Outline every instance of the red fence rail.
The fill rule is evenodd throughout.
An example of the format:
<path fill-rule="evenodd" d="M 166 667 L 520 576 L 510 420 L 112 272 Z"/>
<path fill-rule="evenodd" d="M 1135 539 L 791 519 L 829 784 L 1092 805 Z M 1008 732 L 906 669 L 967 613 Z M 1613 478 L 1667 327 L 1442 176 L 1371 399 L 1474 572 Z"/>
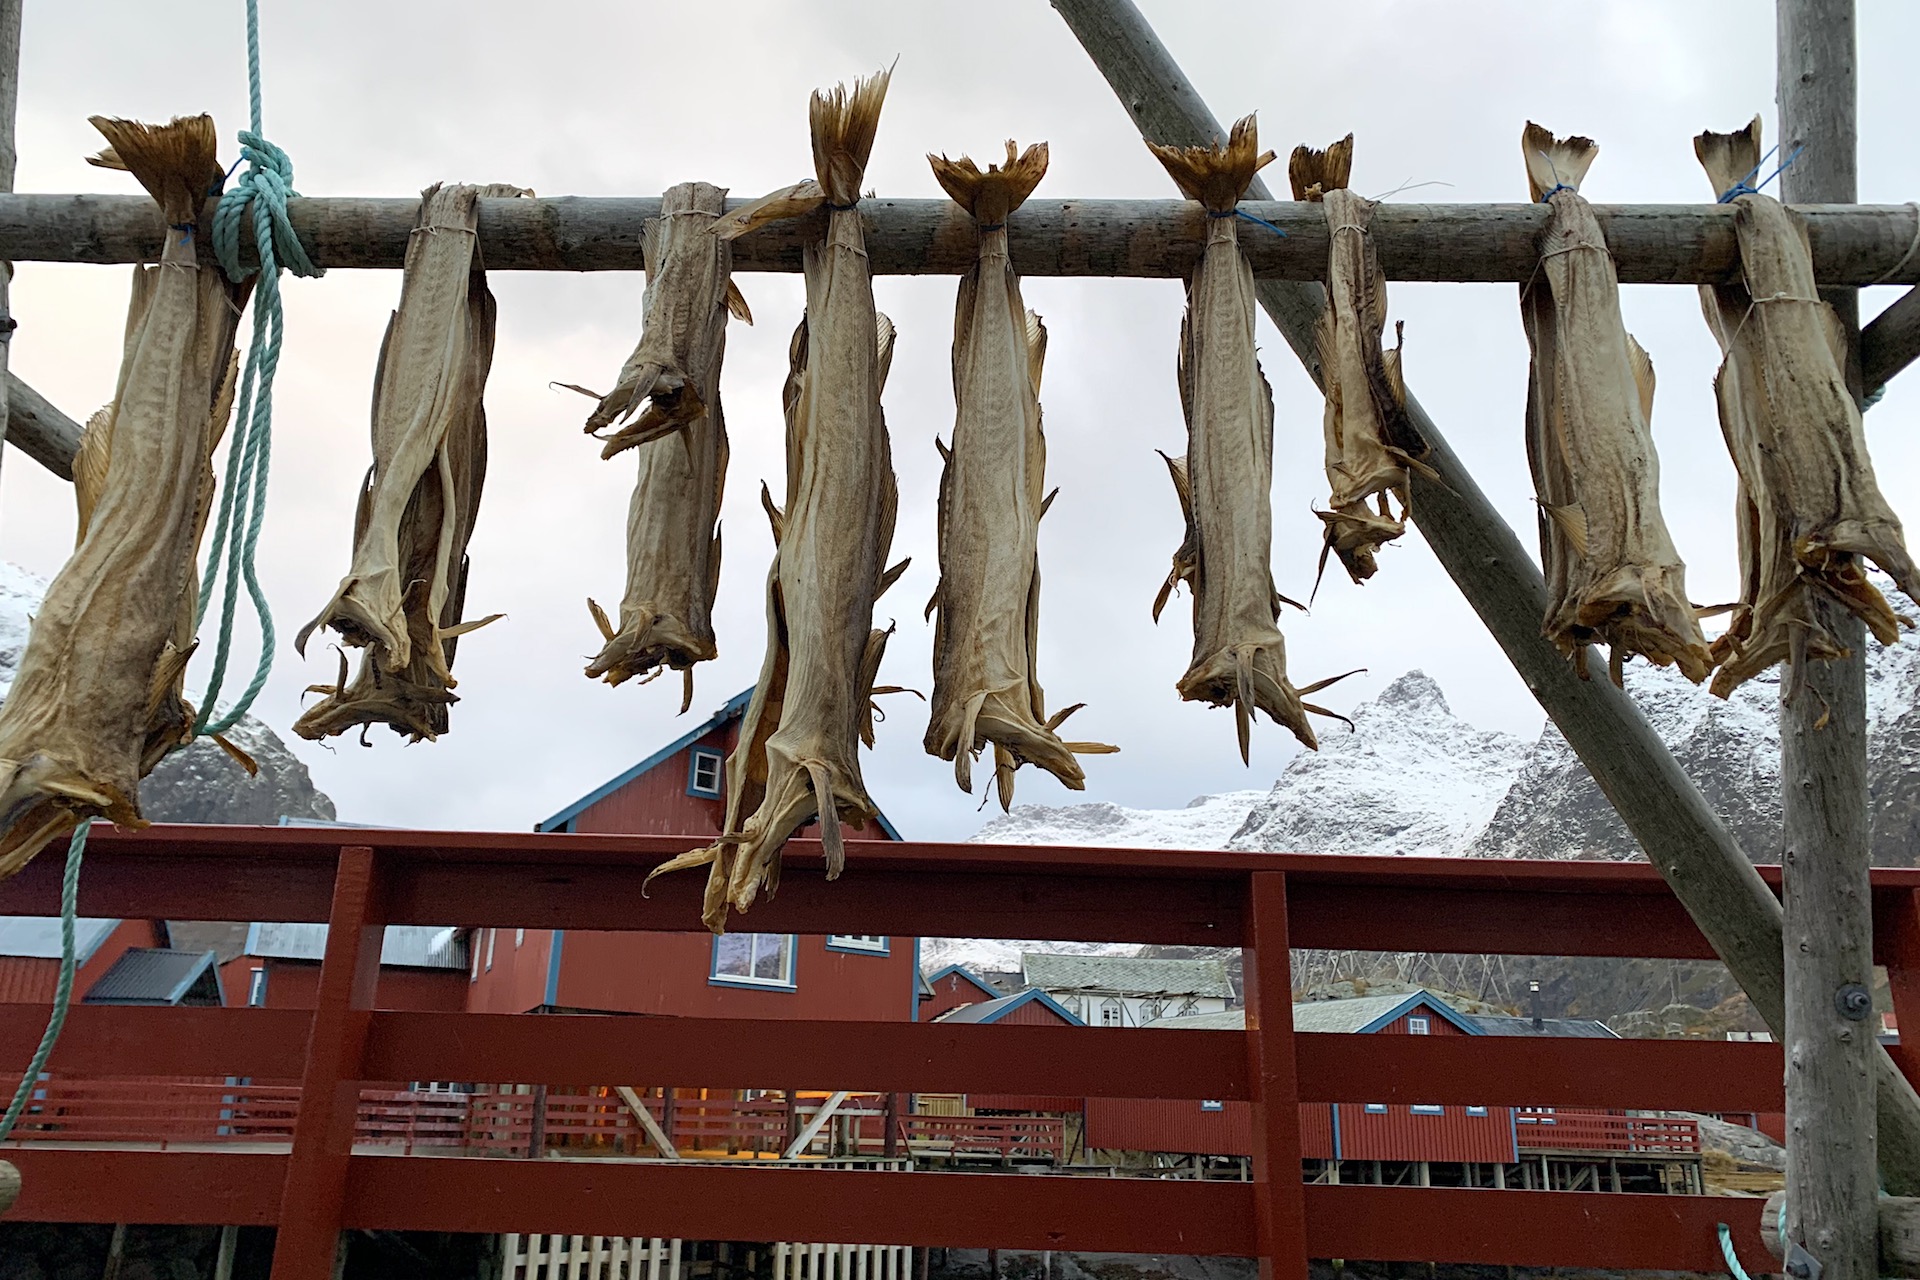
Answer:
<path fill-rule="evenodd" d="M 1516 1115 L 1516 1142 L 1520 1151 L 1564 1151 L 1578 1153 L 1626 1153 L 1660 1155 L 1697 1156 L 1701 1151 L 1699 1127 L 1694 1120 L 1635 1117 L 1584 1112 L 1557 1112 Z"/>
<path fill-rule="evenodd" d="M 1662 881 L 1647 866 L 856 843 L 845 878 L 827 885 L 816 842 L 790 843 L 780 897 L 755 908 L 756 930 L 1176 943 L 1248 947 L 1247 1032 L 704 1019 L 655 1019 L 394 1012 L 372 1009 L 381 924 L 684 931 L 698 919 L 699 877 L 668 878 L 643 897 L 644 874 L 686 844 L 674 838 L 355 831 L 348 847 L 329 830 L 157 827 L 138 834 L 100 831 L 90 847 L 80 909 L 90 916 L 331 922 L 316 1011 L 77 1007 L 51 1067 L 66 1078 L 134 1074 L 302 1081 L 290 1150 L 96 1150 L 43 1142 L 9 1149 L 26 1180 L 14 1217 L 46 1221 L 279 1224 L 275 1280 L 326 1280 L 341 1228 L 628 1235 L 1261 1256 L 1272 1274 L 1303 1278 L 1308 1257 L 1627 1269 L 1721 1270 L 1715 1223 L 1726 1221 L 1749 1268 L 1769 1266 L 1757 1233 L 1760 1200 L 1300 1184 L 1299 1102 L 1443 1103 L 1772 1112 L 1783 1108 L 1777 1044 L 1292 1035 L 1288 947 L 1705 959 L 1710 949 Z M 622 1079 L 695 1081 L 717 1088 L 805 1087 L 1247 1101 L 1253 1107 L 1253 1183 L 976 1174 L 925 1185 L 930 1174 L 605 1160 L 411 1159 L 353 1154 L 363 1082 L 485 1079 L 574 1088 Z M 1876 958 L 1888 966 L 1901 1021 L 1920 1027 L 1920 872 L 1875 872 Z M 46 856 L 0 887 L 0 913 L 50 915 L 57 911 L 59 859 Z M 42 1028 L 44 1008 L 0 1008 L 0 1070 L 24 1067 Z"/>

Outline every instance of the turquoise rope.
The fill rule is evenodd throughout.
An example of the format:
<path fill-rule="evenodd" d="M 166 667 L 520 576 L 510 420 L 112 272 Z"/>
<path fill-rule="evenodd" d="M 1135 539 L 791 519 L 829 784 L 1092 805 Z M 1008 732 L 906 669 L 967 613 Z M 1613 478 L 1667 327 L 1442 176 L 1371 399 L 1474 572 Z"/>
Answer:
<path fill-rule="evenodd" d="M 42 1039 L 0 1122 L 0 1143 L 8 1138 L 31 1099 L 66 1020 L 75 979 L 76 951 L 77 896 L 81 865 L 92 819 L 80 820 L 69 842 L 61 894 L 61 930 L 62 954 L 53 1007 Z"/>
<path fill-rule="evenodd" d="M 204 622 L 223 563 L 226 577 L 212 670 L 194 728 L 197 734 L 221 733 L 238 724 L 262 691 L 272 667 L 276 636 L 270 609 L 256 572 L 256 553 L 264 518 L 271 449 L 272 388 L 282 346 L 283 318 L 278 276 L 283 266 L 298 276 L 321 276 L 292 229 L 286 201 L 294 196 L 292 163 L 285 152 L 264 137 L 258 25 L 258 0 L 247 0 L 247 22 L 251 128 L 238 134 L 248 171 L 219 199 L 212 226 L 213 249 L 222 269 L 236 282 L 258 273 L 254 299 L 252 339 L 237 398 L 235 422 L 209 555 L 198 598 L 198 620 Z M 215 718 L 214 709 L 231 653 L 238 592 L 243 580 L 262 636 L 260 656 L 251 682 L 224 714 Z M 258 267 L 248 267 L 241 260 L 240 226 L 250 205 Z"/>

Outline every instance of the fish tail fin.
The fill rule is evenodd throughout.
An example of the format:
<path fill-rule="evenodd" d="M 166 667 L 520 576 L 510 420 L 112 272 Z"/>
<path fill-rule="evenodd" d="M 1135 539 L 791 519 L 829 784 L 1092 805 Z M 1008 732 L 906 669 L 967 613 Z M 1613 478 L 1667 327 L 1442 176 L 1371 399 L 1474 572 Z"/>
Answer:
<path fill-rule="evenodd" d="M 176 118 L 164 126 L 96 115 L 89 119 L 110 145 L 88 161 L 96 166 L 126 170 L 134 176 L 164 210 L 170 224 L 189 224 L 196 221 L 203 203 L 222 176 L 215 125 L 210 114 Z"/>
<path fill-rule="evenodd" d="M 1296 147 L 1289 158 L 1288 172 L 1295 201 L 1318 201 L 1326 192 L 1349 187 L 1353 137 L 1350 132 L 1341 140 L 1322 150 L 1303 145 Z"/>
<path fill-rule="evenodd" d="M 810 100 L 810 128 L 816 178 L 830 205 L 849 206 L 857 203 L 890 78 L 891 68 L 854 82 L 850 91 L 844 84 L 825 91 L 815 91 Z"/>
<path fill-rule="evenodd" d="M 1558 139 L 1548 130 L 1530 121 L 1524 125 L 1522 143 L 1531 199 L 1537 203 L 1558 187 L 1578 189 L 1598 151 L 1598 145 L 1592 139 L 1576 135 Z"/>
<path fill-rule="evenodd" d="M 1173 178 L 1185 197 L 1203 204 L 1210 212 L 1221 213 L 1230 210 L 1242 198 L 1257 171 L 1276 158 L 1274 152 L 1259 152 L 1255 115 L 1248 115 L 1235 122 L 1225 145 L 1216 140 L 1211 146 L 1181 147 L 1147 144 Z"/>

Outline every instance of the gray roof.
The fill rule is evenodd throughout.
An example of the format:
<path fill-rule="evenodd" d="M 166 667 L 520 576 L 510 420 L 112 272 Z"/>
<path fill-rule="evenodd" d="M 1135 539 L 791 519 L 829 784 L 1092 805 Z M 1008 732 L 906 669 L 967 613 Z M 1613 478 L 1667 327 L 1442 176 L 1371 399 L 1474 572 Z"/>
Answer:
<path fill-rule="evenodd" d="M 989 1023 L 1021 997 L 1015 996 L 1004 996 L 997 999 L 979 1002 L 958 1007 L 940 1015 L 934 1020 L 945 1023 Z"/>
<path fill-rule="evenodd" d="M 52 917 L 22 916 L 0 916 L 0 957 L 59 959 L 62 953 L 60 920 Z M 94 952 L 121 922 L 117 919 L 81 918 L 76 921 L 76 954 L 83 960 Z"/>
<path fill-rule="evenodd" d="M 1209 959 L 1149 959 L 1121 956 L 1073 956 L 1035 953 L 1022 955 L 1023 979 L 1029 985 L 1050 992 L 1094 992 L 1146 996 L 1182 995 L 1231 998 L 1234 992 L 1223 961 Z"/>
<path fill-rule="evenodd" d="M 1296 1003 L 1291 1007 L 1296 1032 L 1357 1033 L 1405 1006 L 1411 1007 L 1423 1001 L 1438 1011 L 1452 1012 L 1450 1006 L 1430 993 L 1416 991 L 1392 993 L 1373 996 Z M 1208 1030 L 1245 1030 L 1245 1010 L 1237 1009 L 1221 1012 L 1158 1019 L 1146 1025 L 1154 1028 Z"/>
<path fill-rule="evenodd" d="M 1234 1009 L 1214 1013 L 1194 1014 L 1178 1017 L 1166 1017 L 1149 1021 L 1144 1025 L 1150 1028 L 1204 1030 L 1226 1030 L 1241 1031 L 1245 1029 L 1245 1009 Z"/>
<path fill-rule="evenodd" d="M 1507 1016 L 1465 1015 L 1468 1020 L 1487 1034 L 1501 1036 L 1538 1036 L 1584 1038 L 1621 1038 L 1602 1022 L 1588 1019 L 1556 1018 L 1542 1019 L 1540 1028 L 1535 1029 L 1531 1018 Z"/>
<path fill-rule="evenodd" d="M 199 953 L 157 948 L 134 948 L 124 952 L 101 978 L 85 993 L 82 1003 L 120 1005 L 176 1005 L 184 1003 L 214 1005 L 221 1003 L 213 951 Z"/>
<path fill-rule="evenodd" d="M 188 921 L 168 920 L 166 924 L 169 943 L 174 949 L 189 952 L 212 951 L 216 953 L 216 963 L 226 963 L 244 952 L 249 926 L 243 922 L 211 921 Z"/>
<path fill-rule="evenodd" d="M 380 957 L 382 965 L 443 969 L 466 969 L 468 960 L 467 935 L 455 929 L 429 926 L 387 926 Z M 318 961 L 323 958 L 328 925 L 316 923 L 258 923 L 251 926 L 245 954 L 256 957 Z"/>

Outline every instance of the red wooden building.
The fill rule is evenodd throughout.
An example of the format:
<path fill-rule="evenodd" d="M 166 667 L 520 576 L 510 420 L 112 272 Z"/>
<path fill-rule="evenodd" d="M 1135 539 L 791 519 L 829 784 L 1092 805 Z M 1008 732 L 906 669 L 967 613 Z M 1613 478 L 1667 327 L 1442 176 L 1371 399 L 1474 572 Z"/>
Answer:
<path fill-rule="evenodd" d="M 61 944 L 60 923 L 57 919 L 26 916 L 0 917 L 0 1003 L 51 1003 L 60 970 Z M 76 923 L 77 966 L 74 991 L 81 998 L 131 950 L 167 947 L 168 939 L 164 921 L 81 918 Z"/>
<path fill-rule="evenodd" d="M 228 1006 L 310 1009 L 316 1007 L 319 975 L 328 930 L 322 924 L 257 922 L 250 925 L 240 954 L 220 966 L 220 980 Z M 376 1004 L 385 1010 L 458 1011 L 467 1008 L 469 939 L 465 931 L 417 926 L 389 926 L 384 933 Z"/>

